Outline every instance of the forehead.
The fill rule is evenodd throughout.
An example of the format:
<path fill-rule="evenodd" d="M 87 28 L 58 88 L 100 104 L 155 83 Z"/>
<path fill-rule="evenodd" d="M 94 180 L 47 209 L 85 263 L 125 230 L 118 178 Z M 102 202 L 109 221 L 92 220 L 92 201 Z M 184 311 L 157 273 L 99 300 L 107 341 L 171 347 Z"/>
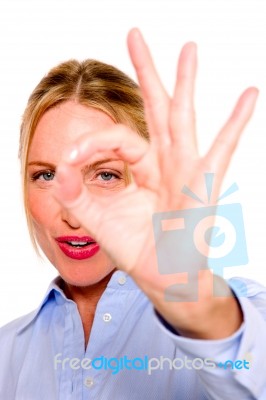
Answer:
<path fill-rule="evenodd" d="M 86 133 L 87 134 L 110 127 L 115 123 L 107 114 L 99 110 L 79 104 L 73 101 L 67 101 L 47 111 L 41 118 L 35 130 L 29 152 L 29 162 L 39 160 L 48 161 L 56 163 L 61 156 L 67 146 L 78 138 Z"/>

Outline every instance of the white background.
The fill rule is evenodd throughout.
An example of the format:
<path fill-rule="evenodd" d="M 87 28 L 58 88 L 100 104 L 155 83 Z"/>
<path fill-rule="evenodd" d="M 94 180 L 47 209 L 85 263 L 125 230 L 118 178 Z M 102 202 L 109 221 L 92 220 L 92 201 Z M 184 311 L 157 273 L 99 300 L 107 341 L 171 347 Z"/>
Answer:
<path fill-rule="evenodd" d="M 0 50 L 1 54 L 0 75 L 0 165 L 1 176 L 0 219 L 0 325 L 30 311 L 38 305 L 50 281 L 56 274 L 54 268 L 46 262 L 38 259 L 33 250 L 28 235 L 23 213 L 20 189 L 19 166 L 17 156 L 20 120 L 29 94 L 45 73 L 54 65 L 69 58 L 94 58 L 116 65 L 135 79 L 135 75 L 129 60 L 126 45 L 126 34 L 131 27 L 139 26 L 149 44 L 163 81 L 170 92 L 173 87 L 177 57 L 182 44 L 191 40 L 197 42 L 199 51 L 199 66 L 196 97 L 199 139 L 203 152 L 225 120 L 238 96 L 247 86 L 254 85 L 260 89 L 260 96 L 255 114 L 246 131 L 226 177 L 224 189 L 236 180 L 240 189 L 227 202 L 240 202 L 243 208 L 250 264 L 236 268 L 228 268 L 227 276 L 240 275 L 252 278 L 266 284 L 265 230 L 266 224 L 265 202 L 266 140 L 266 4 L 265 0 L 95 0 L 31 0 L 1 0 L 0 11 Z"/>

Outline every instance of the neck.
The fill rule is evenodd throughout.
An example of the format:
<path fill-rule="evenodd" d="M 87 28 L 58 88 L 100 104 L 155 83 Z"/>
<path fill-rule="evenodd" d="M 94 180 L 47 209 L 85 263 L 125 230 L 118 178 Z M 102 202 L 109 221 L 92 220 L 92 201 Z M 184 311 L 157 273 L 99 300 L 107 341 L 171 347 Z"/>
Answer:
<path fill-rule="evenodd" d="M 77 305 L 83 326 L 85 342 L 85 348 L 88 342 L 92 326 L 96 308 L 99 300 L 101 297 L 114 271 L 110 271 L 112 272 L 105 277 L 101 281 L 89 286 L 83 287 L 74 286 L 63 281 L 62 288 L 67 298 L 73 300 Z"/>

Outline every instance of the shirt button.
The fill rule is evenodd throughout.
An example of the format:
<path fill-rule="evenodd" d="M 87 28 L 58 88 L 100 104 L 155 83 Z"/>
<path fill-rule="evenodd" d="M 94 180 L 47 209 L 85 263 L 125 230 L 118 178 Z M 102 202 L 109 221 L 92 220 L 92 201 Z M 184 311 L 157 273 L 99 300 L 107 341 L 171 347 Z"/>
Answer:
<path fill-rule="evenodd" d="M 118 282 L 120 285 L 124 285 L 126 282 L 126 277 L 123 275 L 122 275 L 118 278 Z"/>
<path fill-rule="evenodd" d="M 92 377 L 87 377 L 84 382 L 85 386 L 89 388 L 93 386 L 94 382 Z"/>
<path fill-rule="evenodd" d="M 111 314 L 110 313 L 106 313 L 103 315 L 103 319 L 105 322 L 109 322 L 112 318 Z"/>

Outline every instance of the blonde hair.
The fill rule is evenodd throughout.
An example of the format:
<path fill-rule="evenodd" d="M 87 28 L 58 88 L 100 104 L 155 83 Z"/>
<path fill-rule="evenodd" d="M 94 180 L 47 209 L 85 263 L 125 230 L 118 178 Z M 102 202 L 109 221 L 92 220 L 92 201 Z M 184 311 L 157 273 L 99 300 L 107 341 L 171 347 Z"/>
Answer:
<path fill-rule="evenodd" d="M 36 249 L 37 246 L 28 209 L 27 194 L 27 184 L 28 180 L 27 175 L 28 153 L 38 122 L 45 112 L 63 102 L 70 100 L 74 100 L 83 105 L 93 107 L 106 113 L 117 123 L 123 123 L 129 126 L 141 136 L 148 141 L 148 133 L 144 115 L 143 103 L 139 87 L 134 81 L 121 71 L 113 66 L 95 60 L 89 59 L 81 62 L 74 60 L 70 60 L 62 63 L 51 69 L 36 87 L 29 98 L 28 103 L 22 118 L 20 134 L 19 156 L 21 163 L 21 170 L 23 189 L 25 211 L 31 238 Z"/>

